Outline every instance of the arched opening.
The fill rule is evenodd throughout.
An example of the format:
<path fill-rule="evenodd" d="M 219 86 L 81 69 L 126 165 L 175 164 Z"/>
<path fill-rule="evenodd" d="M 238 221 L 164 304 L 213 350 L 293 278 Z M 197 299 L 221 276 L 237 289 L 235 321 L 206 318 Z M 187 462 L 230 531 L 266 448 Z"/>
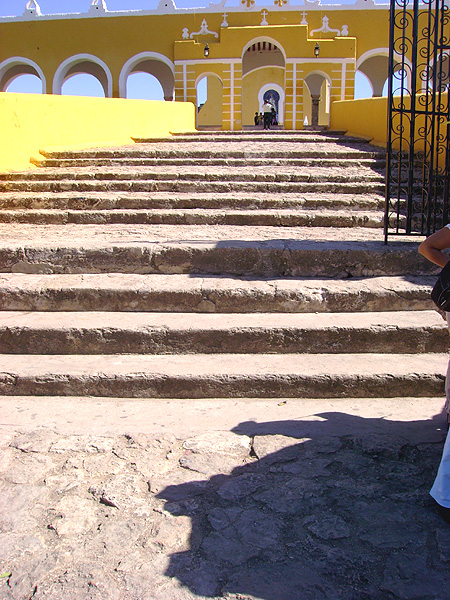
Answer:
<path fill-rule="evenodd" d="M 450 53 L 447 51 L 440 50 L 438 55 L 431 60 L 427 74 L 430 90 L 435 89 L 436 92 L 443 92 L 447 91 L 450 85 Z"/>
<path fill-rule="evenodd" d="M 355 76 L 355 84 L 354 99 L 373 98 L 373 89 L 371 83 L 369 79 L 365 74 L 360 71 L 356 71 Z"/>
<path fill-rule="evenodd" d="M 19 75 L 13 79 L 8 83 L 7 87 L 4 91 L 8 92 L 17 93 L 23 93 L 42 94 L 42 82 L 38 76 L 29 74 L 25 74 L 23 75 Z"/>
<path fill-rule="evenodd" d="M 274 98 L 278 104 L 278 121 L 281 125 L 284 121 L 285 87 L 285 54 L 283 49 L 275 40 L 268 38 L 257 38 L 248 43 L 245 47 L 242 56 L 242 120 L 243 126 L 253 126 L 255 111 L 261 111 L 265 93 L 272 89 Z"/>
<path fill-rule="evenodd" d="M 201 128 L 210 127 L 214 127 L 221 128 L 223 123 L 223 85 L 220 77 L 211 73 L 201 75 L 196 84 L 197 98 L 197 126 Z"/>
<path fill-rule="evenodd" d="M 93 75 L 82 73 L 72 75 L 66 78 L 62 86 L 61 91 L 61 95 L 98 97 L 105 97 L 104 89 L 99 80 Z"/>
<path fill-rule="evenodd" d="M 303 92 L 304 102 L 304 115 L 305 119 L 304 124 L 313 127 L 317 127 L 328 126 L 330 122 L 330 100 L 331 80 L 327 74 L 319 72 L 314 72 L 307 75 L 304 81 L 304 88 Z"/>
<path fill-rule="evenodd" d="M 160 101 L 164 100 L 164 91 L 159 80 L 153 75 L 146 73 L 137 72 L 129 75 L 127 79 L 126 96 L 129 99 L 133 99 L 156 100 Z"/>
<path fill-rule="evenodd" d="M 408 79 L 407 72 L 401 68 L 399 63 L 394 69 L 394 73 L 392 77 L 392 91 L 394 96 L 399 96 L 403 93 L 404 95 L 408 93 Z M 386 78 L 383 86 L 382 95 L 384 97 L 388 97 L 389 78 Z"/>
<path fill-rule="evenodd" d="M 388 73 L 388 56 L 384 55 L 378 55 L 374 56 L 371 56 L 359 65 L 358 71 L 365 75 L 372 87 L 372 97 L 381 97 L 383 94 L 383 89 Z"/>
<path fill-rule="evenodd" d="M 76 55 L 63 62 L 58 68 L 55 74 L 53 84 L 53 93 L 58 95 L 63 93 L 63 85 L 65 95 L 70 89 L 70 95 L 84 95 L 112 97 L 112 76 L 110 71 L 106 64 L 95 56 L 89 55 Z M 90 78 L 78 76 L 90 76 L 98 81 L 101 87 L 102 92 Z M 86 86 L 87 93 L 82 89 L 82 85 Z M 64 85 L 71 79 L 74 79 L 68 85 Z"/>
<path fill-rule="evenodd" d="M 358 60 L 356 64 L 355 85 L 355 98 L 387 96 L 388 84 L 389 48 L 377 48 L 369 51 L 363 54 Z M 394 60 L 394 72 L 392 82 L 394 95 L 399 95 L 403 92 L 406 93 L 409 88 L 409 74 L 407 71 L 411 67 L 406 60 L 404 65 Z M 368 95 L 369 89 L 364 87 L 366 95 L 361 95 L 360 88 L 363 75 L 368 81 L 372 90 L 372 94 Z"/>
<path fill-rule="evenodd" d="M 166 57 L 158 53 L 150 52 L 145 53 L 141 53 L 131 58 L 124 64 L 119 77 L 119 95 L 123 98 L 128 98 L 128 90 L 129 92 L 128 80 L 131 75 L 140 74 L 150 75 L 157 79 L 163 91 L 162 98 L 167 101 L 172 101 L 174 98 L 174 90 L 175 84 L 173 63 Z"/>
<path fill-rule="evenodd" d="M 274 106 L 276 113 L 278 124 L 283 124 L 284 120 L 284 115 L 285 95 L 284 88 L 277 84 L 273 83 L 268 83 L 261 87 L 258 93 L 258 98 L 259 110 L 261 113 L 263 104 L 267 100 Z"/>
<path fill-rule="evenodd" d="M 32 61 L 21 57 L 16 57 L 7 60 L 0 64 L 0 91 L 6 91 L 20 93 L 45 93 L 46 89 L 46 83 L 44 74 L 38 65 Z"/>

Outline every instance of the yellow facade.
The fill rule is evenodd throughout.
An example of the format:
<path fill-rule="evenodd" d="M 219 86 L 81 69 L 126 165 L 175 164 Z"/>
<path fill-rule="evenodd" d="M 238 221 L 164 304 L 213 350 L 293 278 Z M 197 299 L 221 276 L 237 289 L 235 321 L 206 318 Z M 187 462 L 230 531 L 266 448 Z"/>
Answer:
<path fill-rule="evenodd" d="M 301 129 L 314 121 L 314 105 L 316 109 L 316 124 L 327 126 L 332 102 L 354 99 L 355 73 L 360 67 L 373 83 L 387 79 L 389 9 L 387 5 L 375 5 L 372 0 L 359 0 L 352 6 L 322 5 L 314 3 L 294 6 L 281 0 L 266 8 L 254 5 L 253 0 L 243 0 L 240 7 L 227 7 L 225 2 L 202 9 L 177 9 L 171 0 L 162 0 L 156 10 L 115 13 L 104 10 L 105 5 L 94 1 L 87 14 L 67 15 L 41 15 L 28 9 L 21 17 L 0 19 L 0 91 L 5 91 L 12 80 L 21 74 L 32 73 L 41 79 L 43 92 L 59 95 L 67 78 L 79 73 L 90 73 L 101 82 L 106 97 L 126 98 L 127 77 L 134 72 L 147 72 L 157 76 L 163 88 L 165 100 L 197 103 L 197 84 L 203 77 L 208 76 L 208 101 L 198 114 L 197 125 L 221 125 L 229 131 L 252 125 L 255 111 L 260 110 L 265 93 L 276 99 L 280 121 L 286 129 Z M 206 43 L 210 54 L 205 56 Z"/>
<path fill-rule="evenodd" d="M 191 104 L 150 101 L 25 94 L 0 93 L 0 138 L 3 142 L 0 146 L 0 171 L 19 170 L 30 168 L 30 159 L 39 157 L 40 149 L 64 148 L 68 149 L 94 147 L 113 146 L 133 143 L 133 138 L 149 138 L 168 137 L 173 133 L 189 132 L 195 130 L 195 119 L 194 108 Z"/>

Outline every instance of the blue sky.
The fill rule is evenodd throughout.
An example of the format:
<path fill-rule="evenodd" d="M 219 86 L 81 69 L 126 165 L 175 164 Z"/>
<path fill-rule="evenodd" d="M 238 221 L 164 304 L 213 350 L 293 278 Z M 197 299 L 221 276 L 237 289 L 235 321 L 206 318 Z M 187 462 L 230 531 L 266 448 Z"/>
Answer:
<path fill-rule="evenodd" d="M 88 12 L 91 3 L 91 0 L 37 0 L 43 14 L 81 12 Z M 152 10 L 156 8 L 159 0 L 106 0 L 107 7 L 109 11 L 128 10 Z M 24 11 L 27 0 L 0 0 L 0 16 L 14 16 L 21 15 Z M 208 6 L 210 0 L 175 0 L 176 5 L 181 8 L 200 6 Z M 355 0 L 321 0 L 325 4 L 353 4 Z M 272 5 L 272 0 L 257 0 L 257 4 Z M 228 0 L 227 6 L 238 5 L 238 0 Z M 302 0 L 291 0 L 291 4 L 303 4 Z"/>
<path fill-rule="evenodd" d="M 136 73 L 129 77 L 127 87 L 127 97 L 159 100 L 163 99 L 162 89 L 158 81 L 151 75 Z M 69 95 L 103 96 L 103 91 L 98 81 L 90 75 L 76 75 L 68 80 L 63 87 L 63 93 Z M 37 0 L 43 14 L 68 13 L 86 13 L 90 8 L 91 0 Z M 106 0 L 108 11 L 133 10 L 154 10 L 157 6 L 159 0 Z M 32 75 L 24 75 L 15 79 L 7 90 L 13 92 L 24 92 L 41 93 L 40 81 Z M 23 14 L 27 0 L 0 0 L 0 16 L 17 16 Z M 364 76 L 357 74 L 356 91 L 356 97 L 364 97 L 371 96 L 371 88 Z M 181 8 L 209 5 L 209 0 L 175 0 L 176 5 Z M 353 4 L 355 0 L 322 0 L 324 4 Z M 206 98 L 205 86 L 200 82 L 199 103 L 204 102 Z M 271 5 L 270 0 L 257 0 L 257 4 Z M 238 0 L 229 0 L 227 5 L 237 5 Z M 302 0 L 291 0 L 292 3 L 298 2 Z"/>

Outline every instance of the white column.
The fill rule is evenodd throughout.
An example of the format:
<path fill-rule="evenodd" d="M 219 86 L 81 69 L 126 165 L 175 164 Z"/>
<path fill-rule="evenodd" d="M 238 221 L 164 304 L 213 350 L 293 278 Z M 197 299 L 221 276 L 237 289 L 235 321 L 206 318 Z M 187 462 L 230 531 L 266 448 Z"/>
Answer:
<path fill-rule="evenodd" d="M 294 61 L 293 68 L 293 114 L 292 118 L 293 122 L 293 130 L 296 130 L 296 101 L 297 103 L 296 96 L 296 87 L 297 73 L 296 64 Z"/>
<path fill-rule="evenodd" d="M 232 131 L 234 131 L 234 63 L 231 63 L 230 68 L 230 101 L 231 103 L 230 108 L 231 130 Z"/>
<path fill-rule="evenodd" d="M 344 101 L 345 99 L 346 78 L 346 62 L 342 62 L 341 85 L 341 100 Z"/>

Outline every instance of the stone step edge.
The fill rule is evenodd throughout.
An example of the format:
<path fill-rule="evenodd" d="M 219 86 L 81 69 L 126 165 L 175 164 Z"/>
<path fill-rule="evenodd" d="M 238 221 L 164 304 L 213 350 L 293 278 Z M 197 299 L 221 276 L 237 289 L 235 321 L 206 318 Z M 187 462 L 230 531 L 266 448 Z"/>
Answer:
<path fill-rule="evenodd" d="M 116 183 L 121 182 L 160 183 L 178 182 L 211 183 L 221 183 L 225 179 L 230 183 L 244 184 L 261 183 L 273 184 L 278 183 L 284 184 L 307 183 L 360 183 L 376 183 L 383 181 L 384 175 L 376 173 L 334 174 L 329 177 L 325 174 L 305 173 L 266 174 L 262 173 L 232 173 L 221 172 L 212 173 L 198 172 L 187 173 L 153 172 L 133 173 L 117 171 L 110 172 L 102 170 L 95 172 L 90 171 L 76 172 L 75 169 L 65 171 L 57 169 L 53 172 L 48 172 L 48 169 L 18 173 L 0 173 L 0 181 L 7 183 L 40 182 L 61 182 Z"/>
<path fill-rule="evenodd" d="M 402 276 L 340 280 L 309 278 L 280 278 L 256 279 L 219 276 L 203 276 L 151 274 L 147 275 L 110 273 L 102 274 L 21 274 L 1 273 L 0 278 L 0 310 L 21 310 L 56 311 L 97 310 L 100 305 L 102 310 L 136 312 L 230 313 L 279 312 L 283 313 L 334 312 L 356 312 L 406 310 L 429 310 L 433 308 L 430 292 L 436 277 L 412 277 L 409 282 Z"/>
<path fill-rule="evenodd" d="M 338 162 L 345 165 L 348 163 L 355 164 L 382 166 L 386 164 L 386 158 L 371 152 L 345 152 L 297 151 L 261 152 L 255 153 L 235 151 L 225 152 L 189 151 L 169 152 L 155 150 L 147 152 L 125 151 L 121 152 L 113 150 L 109 152 L 67 152 L 51 153 L 46 159 L 32 158 L 31 162 L 37 166 L 47 167 L 54 163 L 56 167 L 66 164 L 79 163 L 83 165 L 100 164 L 105 166 L 116 165 L 133 165 L 142 166 L 154 164 L 164 164 L 171 165 L 176 161 L 180 163 L 189 165 L 189 161 L 196 161 L 205 166 L 214 165 L 214 160 L 226 167 L 229 162 L 231 166 L 241 163 L 252 165 L 265 165 L 269 159 L 273 165 L 303 165 L 327 165 Z"/>
<path fill-rule="evenodd" d="M 234 191 L 238 192 L 259 193 L 274 193 L 278 195 L 289 193 L 313 193 L 366 194 L 381 193 L 384 189 L 384 184 L 376 181 L 331 183 L 327 182 L 252 182 L 200 181 L 164 181 L 160 180 L 138 181 L 96 181 L 82 180 L 78 181 L 62 180 L 57 182 L 47 181 L 22 181 L 0 182 L 0 193 L 7 192 L 51 192 L 56 193 L 72 191 L 80 193 L 104 191 L 113 192 L 133 192 L 152 193 L 156 192 L 193 193 L 193 191 L 202 193 L 206 192 L 224 194 Z"/>
<path fill-rule="evenodd" d="M 189 226 L 195 224 L 219 224 L 292 227 L 305 226 L 328 227 L 332 226 L 343 227 L 357 227 L 380 228 L 384 227 L 384 215 L 380 212 L 369 213 L 355 206 L 350 215 L 345 209 L 339 211 L 329 211 L 316 209 L 302 210 L 287 209 L 269 210 L 255 209 L 251 210 L 211 209 L 117 209 L 110 210 L 104 209 L 90 210 L 86 209 L 70 210 L 46 209 L 30 209 L 0 210 L 0 223 L 79 224 L 139 223 L 158 224 L 176 224 Z"/>
<path fill-rule="evenodd" d="M 347 193 L 335 194 L 336 198 L 308 192 L 300 196 L 296 193 L 288 193 L 280 195 L 262 193 L 255 196 L 239 193 L 231 195 L 224 193 L 202 193 L 198 194 L 161 192 L 151 192 L 149 195 L 129 192 L 111 191 L 88 192 L 84 193 L 70 191 L 62 192 L 26 192 L 3 192 L 2 197 L 3 210 L 33 209 L 38 210 L 137 210 L 171 210 L 181 209 L 216 210 L 219 206 L 226 210 L 317 210 L 321 209 L 330 211 L 345 208 L 364 210 L 371 212 L 384 207 L 385 200 L 382 195 L 368 194 L 358 194 L 354 197 Z M 49 208 L 44 207 L 48 204 Z"/>
<path fill-rule="evenodd" d="M 365 313 L 279 314 L 270 313 L 236 314 L 160 313 L 52 312 L 30 313 L 6 311 L 0 314 L 0 351 L 4 354 L 106 354 L 129 353 L 161 354 L 200 353 L 241 353 L 252 354 L 275 353 L 356 353 L 389 353 L 402 354 L 409 353 L 444 352 L 448 350 L 449 340 L 446 322 L 434 311 L 415 313 L 408 311 Z"/>
<path fill-rule="evenodd" d="M 152 398 L 186 398 L 299 397 L 307 398 L 434 396 L 444 393 L 445 372 L 448 359 L 447 354 L 394 355 L 372 354 L 370 361 L 367 354 L 343 355 L 321 354 L 307 355 L 245 355 L 238 355 L 184 355 L 171 356 L 127 355 L 78 356 L 75 362 L 72 356 L 56 356 L 4 355 L 0 357 L 0 394 L 10 396 L 82 396 Z"/>
<path fill-rule="evenodd" d="M 56 274 L 87 273 L 188 274 L 196 276 L 225 274 L 229 276 L 271 278 L 290 277 L 299 278 L 310 277 L 347 279 L 368 276 L 401 276 L 425 275 L 436 272 L 436 268 L 417 253 L 416 249 L 405 242 L 398 242 L 391 246 L 383 246 L 380 241 L 368 238 L 380 230 L 365 228 L 346 228 L 338 230 L 345 233 L 350 240 L 289 240 L 265 238 L 246 240 L 246 226 L 229 226 L 227 231 L 237 237 L 228 240 L 219 235 L 214 239 L 195 240 L 183 242 L 179 237 L 168 242 L 157 237 L 148 242 L 139 239 L 137 228 L 164 227 L 168 234 L 177 225 L 134 225 L 136 239 L 124 237 L 119 242 L 114 239 L 118 225 L 111 225 L 101 231 L 104 239 L 93 240 L 86 237 L 76 246 L 72 243 L 65 244 L 57 235 L 52 239 L 50 230 L 48 240 L 38 240 L 39 228 L 65 227 L 74 236 L 78 227 L 90 227 L 89 233 L 94 236 L 99 225 L 40 225 L 1 224 L 1 227 L 22 228 L 21 240 L 12 238 L 10 242 L 3 241 L 0 251 L 0 272 Z M 367 241 L 351 240 L 350 231 L 355 237 L 362 232 L 368 232 Z M 295 238 L 303 228 L 292 227 L 288 231 L 293 233 L 291 237 Z M 327 235 L 331 228 L 319 228 Z M 253 227 L 253 235 L 258 234 L 259 227 Z M 261 233 L 267 233 L 268 227 Z"/>

